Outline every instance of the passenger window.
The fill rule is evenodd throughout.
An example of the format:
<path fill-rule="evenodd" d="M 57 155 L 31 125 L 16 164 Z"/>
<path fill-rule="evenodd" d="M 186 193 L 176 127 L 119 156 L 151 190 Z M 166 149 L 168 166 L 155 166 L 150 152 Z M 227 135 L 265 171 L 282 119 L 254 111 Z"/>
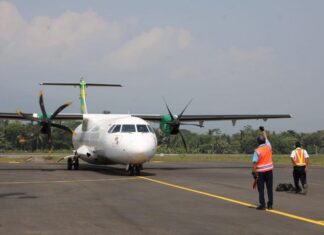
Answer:
<path fill-rule="evenodd" d="M 113 133 L 115 133 L 120 132 L 121 126 L 122 125 L 116 125 L 112 132 Z"/>
<path fill-rule="evenodd" d="M 123 125 L 122 128 L 122 132 L 136 132 L 135 127 L 135 125 Z"/>
<path fill-rule="evenodd" d="M 117 125 L 113 125 L 109 128 L 108 133 L 112 133 L 113 128 Z"/>
<path fill-rule="evenodd" d="M 146 125 L 136 125 L 138 133 L 139 132 L 149 132 L 149 131 Z"/>

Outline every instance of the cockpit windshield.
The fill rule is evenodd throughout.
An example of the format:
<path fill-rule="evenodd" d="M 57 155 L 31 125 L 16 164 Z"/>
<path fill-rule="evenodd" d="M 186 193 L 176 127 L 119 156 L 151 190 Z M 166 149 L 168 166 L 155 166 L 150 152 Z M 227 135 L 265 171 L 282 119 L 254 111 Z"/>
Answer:
<path fill-rule="evenodd" d="M 135 125 L 127 124 L 125 125 L 123 125 L 122 128 L 122 132 L 136 132 Z"/>
<path fill-rule="evenodd" d="M 155 133 L 154 132 L 153 128 L 149 125 L 147 125 L 148 128 L 151 133 Z"/>
<path fill-rule="evenodd" d="M 109 128 L 108 133 L 116 133 L 120 132 L 127 133 L 139 132 L 140 133 L 154 133 L 154 131 L 152 127 L 150 125 L 140 124 L 135 125 L 131 124 L 122 124 L 124 125 L 118 124 L 114 124 Z"/>
<path fill-rule="evenodd" d="M 112 133 L 120 132 L 121 126 L 122 125 L 116 125 L 112 131 Z"/>
<path fill-rule="evenodd" d="M 112 133 L 113 128 L 114 130 L 115 125 L 113 125 L 109 128 L 108 133 Z"/>
<path fill-rule="evenodd" d="M 149 132 L 149 131 L 146 125 L 142 125 L 138 124 L 139 125 L 136 125 L 138 133 L 139 132 Z"/>

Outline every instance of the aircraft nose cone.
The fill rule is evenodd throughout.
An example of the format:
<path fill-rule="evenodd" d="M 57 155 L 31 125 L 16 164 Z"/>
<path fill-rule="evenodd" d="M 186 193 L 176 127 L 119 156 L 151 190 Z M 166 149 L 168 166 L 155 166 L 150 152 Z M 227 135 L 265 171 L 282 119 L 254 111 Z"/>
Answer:
<path fill-rule="evenodd" d="M 139 163 L 145 162 L 150 160 L 154 155 L 156 151 L 156 145 L 154 141 L 146 138 L 146 139 L 134 142 L 129 146 L 129 150 L 128 152 L 130 157 L 131 157 L 134 164 Z"/>

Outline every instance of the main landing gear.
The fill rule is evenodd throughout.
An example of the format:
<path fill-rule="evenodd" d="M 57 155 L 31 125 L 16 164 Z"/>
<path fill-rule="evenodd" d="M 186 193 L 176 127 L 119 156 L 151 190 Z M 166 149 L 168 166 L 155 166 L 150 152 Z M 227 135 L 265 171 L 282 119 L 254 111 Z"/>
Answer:
<path fill-rule="evenodd" d="M 75 157 L 71 158 L 68 158 L 67 161 L 67 168 L 68 170 L 72 170 L 73 167 L 75 169 L 73 170 L 78 170 L 79 168 L 79 158 Z"/>
<path fill-rule="evenodd" d="M 141 173 L 141 171 L 143 168 L 142 164 L 132 165 L 134 164 L 129 164 L 128 166 L 127 164 L 126 170 L 130 176 L 139 176 Z"/>

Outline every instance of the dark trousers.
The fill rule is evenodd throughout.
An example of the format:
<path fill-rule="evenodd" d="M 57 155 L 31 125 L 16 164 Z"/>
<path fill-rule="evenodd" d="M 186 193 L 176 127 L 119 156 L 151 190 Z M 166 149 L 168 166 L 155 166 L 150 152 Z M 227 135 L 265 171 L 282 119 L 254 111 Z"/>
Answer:
<path fill-rule="evenodd" d="M 272 169 L 271 171 L 263 172 L 259 172 L 258 175 L 257 186 L 259 194 L 259 202 L 261 206 L 265 207 L 264 186 L 265 185 L 266 185 L 268 198 L 268 202 L 267 204 L 268 206 L 272 206 L 273 204 L 273 174 Z"/>
<path fill-rule="evenodd" d="M 303 186 L 307 183 L 306 179 L 306 175 L 305 166 L 294 166 L 293 175 L 295 187 L 296 192 L 302 191 L 299 185 L 299 181 L 300 179 L 303 188 L 305 187 Z"/>

